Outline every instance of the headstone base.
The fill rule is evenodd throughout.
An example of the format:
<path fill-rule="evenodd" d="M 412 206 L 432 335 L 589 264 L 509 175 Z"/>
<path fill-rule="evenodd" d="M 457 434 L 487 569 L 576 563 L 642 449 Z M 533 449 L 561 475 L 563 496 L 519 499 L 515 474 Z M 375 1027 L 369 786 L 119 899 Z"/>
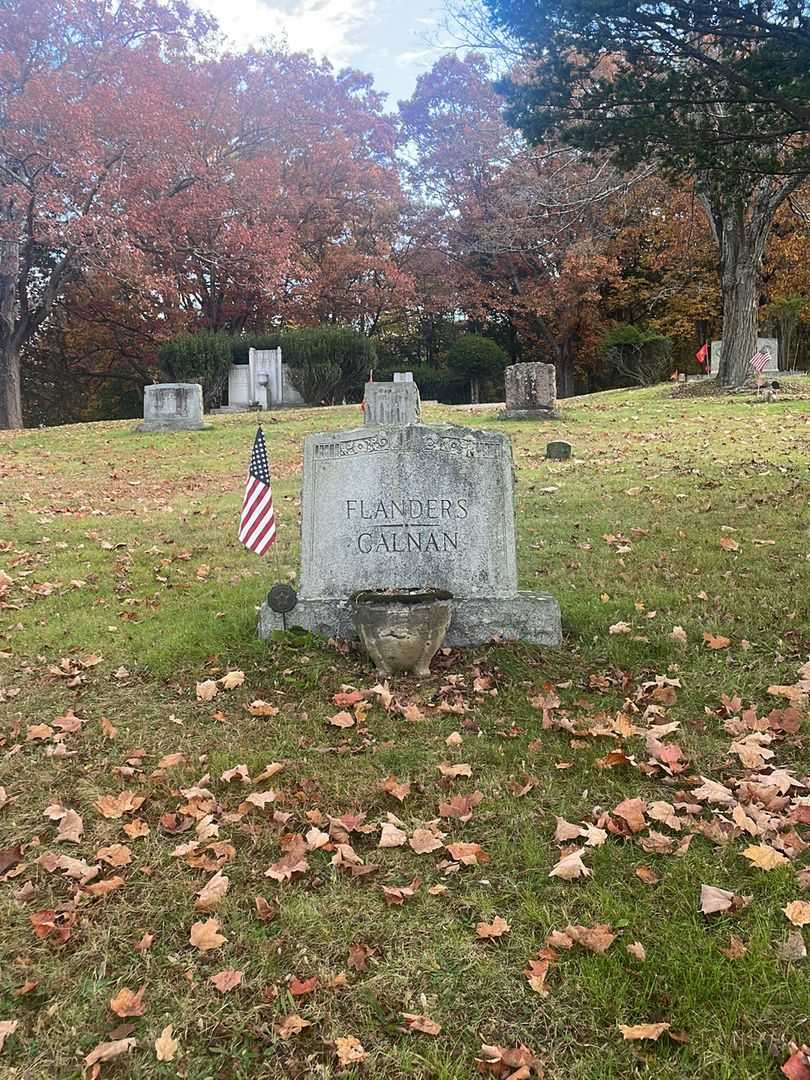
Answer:
<path fill-rule="evenodd" d="M 187 421 L 185 420 L 176 419 L 160 421 L 158 420 L 147 421 L 143 421 L 136 426 L 135 431 L 139 433 L 163 433 L 177 431 L 195 431 L 212 430 L 212 425 L 205 424 L 201 422 Z"/>
<path fill-rule="evenodd" d="M 536 421 L 547 420 L 561 420 L 561 412 L 551 409 L 529 409 L 511 410 L 507 409 L 499 413 L 497 418 L 503 420 L 532 420 Z"/>
<path fill-rule="evenodd" d="M 525 642 L 555 648 L 560 646 L 562 641 L 561 619 L 559 604 L 549 593 L 520 592 L 513 596 L 502 598 L 465 598 L 453 600 L 451 621 L 443 644 L 452 647 L 464 647 L 485 644 L 494 639 Z M 295 609 L 285 617 L 269 608 L 266 602 L 261 606 L 257 633 L 262 640 L 268 639 L 274 631 L 298 627 L 313 633 L 341 640 L 358 640 L 351 614 L 351 602 L 347 599 L 300 599 Z"/>

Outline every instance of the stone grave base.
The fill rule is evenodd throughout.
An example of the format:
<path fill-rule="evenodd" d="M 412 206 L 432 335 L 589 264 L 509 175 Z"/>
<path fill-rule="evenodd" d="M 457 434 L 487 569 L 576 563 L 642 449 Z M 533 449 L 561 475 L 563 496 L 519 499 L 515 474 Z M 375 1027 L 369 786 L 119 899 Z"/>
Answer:
<path fill-rule="evenodd" d="M 553 409 L 519 409 L 511 410 L 507 409 L 497 414 L 497 419 L 504 420 L 532 420 L 536 421 L 549 420 L 561 420 L 561 413 Z"/>
<path fill-rule="evenodd" d="M 460 598 L 452 601 L 453 613 L 444 644 L 453 648 L 485 644 L 495 638 L 508 641 L 518 641 L 558 648 L 562 641 L 561 620 L 559 604 L 549 593 L 520 592 L 513 596 L 501 598 Z M 351 602 L 346 599 L 299 599 L 297 607 L 285 617 L 287 628 L 296 627 L 341 640 L 358 640 L 351 616 Z M 283 616 L 270 609 L 266 601 L 259 611 L 258 636 L 265 641 L 276 630 L 284 629 Z"/>
<path fill-rule="evenodd" d="M 144 420 L 136 426 L 135 431 L 139 433 L 164 433 L 178 431 L 193 431 L 212 430 L 212 426 L 203 423 L 190 420 L 174 419 L 170 420 Z"/>

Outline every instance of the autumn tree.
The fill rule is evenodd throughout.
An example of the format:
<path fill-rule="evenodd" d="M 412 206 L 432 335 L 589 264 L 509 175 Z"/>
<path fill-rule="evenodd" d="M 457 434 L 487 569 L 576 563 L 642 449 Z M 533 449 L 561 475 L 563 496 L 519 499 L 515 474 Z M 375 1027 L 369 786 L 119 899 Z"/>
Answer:
<path fill-rule="evenodd" d="M 369 77 L 349 70 L 336 74 L 327 63 L 272 47 L 236 55 L 213 53 L 213 26 L 172 0 L 123 0 L 108 6 L 89 0 L 10 0 L 0 16 L 0 178 L 3 212 L 0 259 L 0 426 L 21 425 L 20 364 L 58 355 L 49 336 L 77 346 L 71 365 L 82 378 L 138 377 L 154 366 L 158 344 L 182 329 L 253 331 L 284 325 L 347 324 L 373 334 L 386 310 L 406 304 L 413 284 L 396 260 L 404 202 L 395 160 L 395 132 Z M 117 346 L 127 371 L 113 373 Z M 141 347 L 144 362 L 133 366 L 129 358 Z"/>
<path fill-rule="evenodd" d="M 490 65 L 482 55 L 471 54 L 464 58 L 444 57 L 419 81 L 411 100 L 399 104 L 403 138 L 416 159 L 408 166 L 414 190 L 434 212 L 444 211 L 433 240 L 445 252 L 457 291 L 459 308 L 467 314 L 473 329 L 498 329 L 515 359 L 536 359 L 555 363 L 560 396 L 573 394 L 576 367 L 593 357 L 601 333 L 600 294 L 617 272 L 617 263 L 609 249 L 616 224 L 605 216 L 608 208 L 624 199 L 629 182 L 603 163 L 590 163 L 580 151 L 555 145 L 532 147 L 504 121 L 504 101 L 493 85 Z"/>
<path fill-rule="evenodd" d="M 173 144 L 180 115 L 171 106 L 174 88 L 173 63 L 193 49 L 203 49 L 209 27 L 205 19 L 172 2 L 122 0 L 117 4 L 99 4 L 89 0 L 7 0 L 0 18 L 0 193 L 2 205 L 0 283 L 0 427 L 21 427 L 20 366 L 22 351 L 41 332 L 65 286 L 89 260 L 105 265 L 105 272 L 142 275 L 145 267 L 132 243 L 131 209 L 145 213 L 151 190 L 169 198 L 190 180 L 167 151 Z"/>
<path fill-rule="evenodd" d="M 656 0 L 652 3 L 606 4 L 598 0 L 549 0 L 541 6 L 531 0 L 486 0 L 494 22 L 521 43 L 527 61 L 523 71 L 502 84 L 511 102 L 510 117 L 534 144 L 559 135 L 569 144 L 590 152 L 608 152 L 619 168 L 632 169 L 652 161 L 672 179 L 691 178 L 709 217 L 718 251 L 722 293 L 724 350 L 720 371 L 720 383 L 731 387 L 744 381 L 756 343 L 759 290 L 765 248 L 776 212 L 810 171 L 810 10 L 806 4 L 772 0 L 764 6 L 714 0 Z"/>

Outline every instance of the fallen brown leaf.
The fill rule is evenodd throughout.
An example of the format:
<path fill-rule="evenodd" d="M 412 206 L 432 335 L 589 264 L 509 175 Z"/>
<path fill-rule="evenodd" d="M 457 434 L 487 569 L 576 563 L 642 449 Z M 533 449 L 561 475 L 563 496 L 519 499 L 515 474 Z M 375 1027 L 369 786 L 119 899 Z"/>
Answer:
<path fill-rule="evenodd" d="M 214 950 L 224 944 L 227 939 L 219 933 L 220 925 L 218 919 L 212 918 L 207 920 L 194 923 L 190 931 L 190 944 L 202 951 Z"/>
<path fill-rule="evenodd" d="M 655 1041 L 665 1032 L 670 1030 L 672 1024 L 666 1023 L 644 1023 L 636 1025 L 617 1025 L 625 1040 L 642 1040 L 647 1039 Z"/>
<path fill-rule="evenodd" d="M 130 1052 L 137 1044 L 137 1040 L 131 1037 L 98 1044 L 85 1058 L 84 1062 L 85 1070 L 89 1070 L 95 1064 L 112 1060 L 117 1057 Z"/>
<path fill-rule="evenodd" d="M 124 986 L 110 1001 L 110 1009 L 118 1016 L 122 1018 L 140 1016 L 144 1014 L 143 999 L 146 985 L 142 985 L 138 991 L 134 992 Z"/>
<path fill-rule="evenodd" d="M 337 1037 L 335 1040 L 335 1051 L 341 1065 L 344 1067 L 361 1062 L 367 1057 L 367 1053 L 360 1042 L 356 1037 L 350 1035 L 343 1037 Z"/>
<path fill-rule="evenodd" d="M 219 871 L 199 890 L 194 906 L 196 911 L 209 912 L 215 910 L 228 891 L 230 879 Z"/>
<path fill-rule="evenodd" d="M 408 1030 L 435 1036 L 441 1033 L 441 1025 L 424 1015 L 407 1013 L 403 1013 L 402 1015 Z"/>
<path fill-rule="evenodd" d="M 225 969 L 210 977 L 208 981 L 223 995 L 241 985 L 245 973 L 241 970 Z"/>
<path fill-rule="evenodd" d="M 154 1045 L 157 1061 L 171 1061 L 175 1058 L 179 1045 L 179 1041 L 173 1038 L 173 1025 L 168 1025 L 162 1031 L 160 1035 L 155 1041 Z"/>
<path fill-rule="evenodd" d="M 304 1019 L 296 1014 L 289 1014 L 276 1023 L 274 1027 L 275 1033 L 281 1038 L 286 1040 L 298 1034 L 307 1027 L 312 1026 L 312 1022 Z"/>
<path fill-rule="evenodd" d="M 796 900 L 787 904 L 783 911 L 790 922 L 797 927 L 802 927 L 810 924 L 810 901 Z"/>
<path fill-rule="evenodd" d="M 510 931 L 510 926 L 501 916 L 496 916 L 491 923 L 479 922 L 476 927 L 476 936 L 480 939 L 492 939 L 499 938 Z"/>

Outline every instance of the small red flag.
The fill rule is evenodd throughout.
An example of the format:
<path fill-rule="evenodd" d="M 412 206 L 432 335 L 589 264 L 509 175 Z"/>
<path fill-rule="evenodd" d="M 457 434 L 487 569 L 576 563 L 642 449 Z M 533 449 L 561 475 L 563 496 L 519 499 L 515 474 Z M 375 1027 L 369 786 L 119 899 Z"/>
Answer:
<path fill-rule="evenodd" d="M 695 355 L 698 363 L 705 367 L 709 359 L 709 348 L 707 343 L 704 343 Z"/>

